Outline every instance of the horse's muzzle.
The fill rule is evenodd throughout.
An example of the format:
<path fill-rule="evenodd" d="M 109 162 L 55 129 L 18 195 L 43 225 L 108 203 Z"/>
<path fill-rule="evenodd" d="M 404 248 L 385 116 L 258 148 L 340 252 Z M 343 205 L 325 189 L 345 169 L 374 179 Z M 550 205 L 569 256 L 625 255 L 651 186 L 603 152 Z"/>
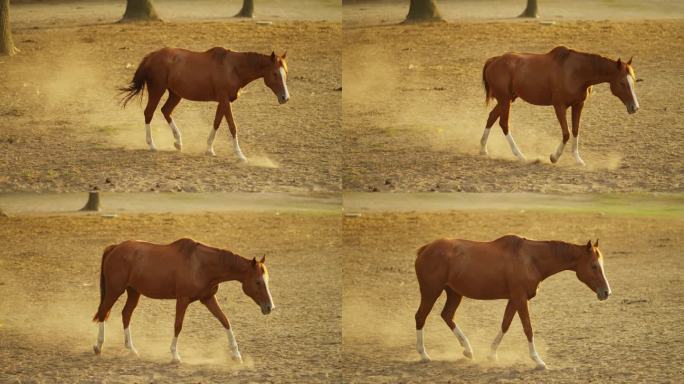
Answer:
<path fill-rule="evenodd" d="M 268 303 L 266 304 L 262 304 L 261 306 L 261 310 L 263 315 L 267 315 L 271 313 L 274 308 L 275 308 L 273 304 Z"/>
<path fill-rule="evenodd" d="M 610 289 L 606 288 L 600 288 L 596 291 L 597 297 L 600 301 L 604 301 L 605 300 L 609 297 L 611 293 Z"/>
<path fill-rule="evenodd" d="M 289 96 L 285 95 L 282 95 L 278 97 L 279 104 L 284 104 L 288 102 L 289 100 Z"/>
<path fill-rule="evenodd" d="M 637 112 L 639 108 L 639 106 L 635 104 L 631 104 L 627 106 L 627 110 L 629 114 L 633 114 Z"/>

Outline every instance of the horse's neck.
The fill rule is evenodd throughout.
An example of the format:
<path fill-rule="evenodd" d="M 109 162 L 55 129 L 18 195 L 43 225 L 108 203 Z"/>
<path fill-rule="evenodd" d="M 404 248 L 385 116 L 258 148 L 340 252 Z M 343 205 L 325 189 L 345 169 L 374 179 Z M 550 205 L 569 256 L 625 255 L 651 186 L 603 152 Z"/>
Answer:
<path fill-rule="evenodd" d="M 540 275 L 540 281 L 545 279 L 550 276 L 565 270 L 575 270 L 579 255 L 577 245 L 555 241 L 549 241 L 547 242 L 542 242 L 539 247 L 535 247 L 536 252 L 533 252 L 532 258 L 537 269 Z"/>
<path fill-rule="evenodd" d="M 235 57 L 235 67 L 237 70 L 240 82 L 240 89 L 255 80 L 264 77 L 269 64 L 270 57 L 268 56 L 255 53 L 238 53 Z"/>
<path fill-rule="evenodd" d="M 582 54 L 580 61 L 580 74 L 584 79 L 587 86 L 608 82 L 614 77 L 617 70 L 617 62 L 601 56 L 588 54 Z"/>
<path fill-rule="evenodd" d="M 227 251 L 217 249 L 213 249 L 209 258 L 210 262 L 208 263 L 210 268 L 209 273 L 211 279 L 220 282 L 237 280 L 242 282 L 242 279 L 249 266 L 249 261 L 240 256 Z"/>

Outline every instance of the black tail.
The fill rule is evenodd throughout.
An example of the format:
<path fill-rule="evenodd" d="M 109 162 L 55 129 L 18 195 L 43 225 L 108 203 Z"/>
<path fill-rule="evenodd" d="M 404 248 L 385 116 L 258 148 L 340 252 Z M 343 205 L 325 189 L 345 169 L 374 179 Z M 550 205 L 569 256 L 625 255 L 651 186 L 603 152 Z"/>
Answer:
<path fill-rule="evenodd" d="M 486 105 L 488 105 L 491 99 L 491 95 L 490 91 L 489 86 L 486 79 L 486 70 L 489 64 L 497 58 L 495 57 L 491 58 L 486 61 L 483 67 L 482 74 L 482 81 L 485 93 L 485 101 Z"/>
<path fill-rule="evenodd" d="M 132 80 L 128 86 L 119 88 L 120 94 L 123 95 L 121 100 L 122 108 L 126 108 L 125 107 L 129 101 L 138 95 L 142 96 L 145 86 L 147 78 L 147 62 L 148 56 L 146 56 L 141 62 L 136 70 L 136 71 Z"/>
<path fill-rule="evenodd" d="M 112 249 L 116 247 L 115 245 L 109 245 L 105 250 L 103 254 L 101 263 L 100 284 L 100 303 L 97 311 L 94 316 L 92 320 L 95 322 L 100 322 L 104 321 L 108 317 L 108 313 L 104 313 L 103 303 L 105 295 L 105 280 L 103 268 L 105 259 Z"/>

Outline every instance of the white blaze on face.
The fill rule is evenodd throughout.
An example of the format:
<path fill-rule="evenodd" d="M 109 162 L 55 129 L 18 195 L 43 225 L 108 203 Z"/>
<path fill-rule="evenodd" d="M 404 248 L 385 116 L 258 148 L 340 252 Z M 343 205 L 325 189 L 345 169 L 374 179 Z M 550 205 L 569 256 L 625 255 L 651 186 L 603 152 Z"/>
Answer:
<path fill-rule="evenodd" d="M 263 275 L 264 286 L 266 290 L 268 297 L 269 303 L 271 307 L 272 311 L 275 308 L 271 294 L 269 286 L 269 276 L 267 272 Z"/>
<path fill-rule="evenodd" d="M 630 74 L 627 75 L 627 80 L 629 88 L 631 93 L 635 108 L 639 109 L 639 105 L 635 91 L 635 89 L 634 80 Z"/>
<path fill-rule="evenodd" d="M 285 100 L 288 100 L 290 96 L 289 93 L 286 82 L 287 75 L 285 70 L 282 66 L 279 68 L 280 80 L 281 80 L 284 92 L 284 96 L 283 94 Z"/>
<path fill-rule="evenodd" d="M 607 290 L 609 295 L 612 292 L 610 286 L 606 277 L 604 267 L 603 259 L 602 255 L 599 259 L 599 264 L 601 269 L 601 273 L 604 280 L 605 281 Z"/>

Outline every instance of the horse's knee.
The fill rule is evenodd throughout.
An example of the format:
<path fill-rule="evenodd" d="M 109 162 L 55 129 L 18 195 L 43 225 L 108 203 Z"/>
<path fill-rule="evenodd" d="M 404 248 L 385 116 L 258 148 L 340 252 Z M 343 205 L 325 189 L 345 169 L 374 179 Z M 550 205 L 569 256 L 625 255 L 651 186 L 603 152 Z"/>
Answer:
<path fill-rule="evenodd" d="M 562 138 L 563 142 L 563 143 L 567 143 L 568 139 L 569 141 L 570 136 L 569 132 L 565 131 L 564 130 Z"/>
<path fill-rule="evenodd" d="M 442 318 L 449 327 L 449 328 L 453 329 L 455 327 L 455 323 L 453 320 L 453 312 L 452 312 L 445 308 L 441 313 Z"/>

